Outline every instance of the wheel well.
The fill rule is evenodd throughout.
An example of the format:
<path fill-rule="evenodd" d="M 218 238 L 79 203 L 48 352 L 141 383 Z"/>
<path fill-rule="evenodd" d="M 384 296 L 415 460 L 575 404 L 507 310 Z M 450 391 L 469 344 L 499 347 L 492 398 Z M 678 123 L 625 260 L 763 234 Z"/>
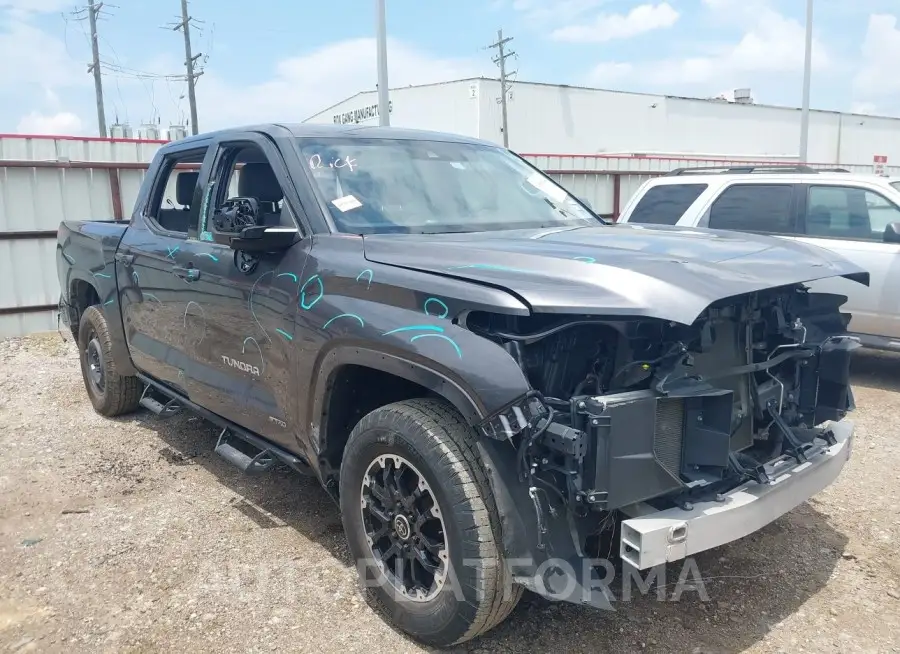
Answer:
<path fill-rule="evenodd" d="M 437 396 L 434 392 L 421 385 L 390 373 L 359 365 L 348 364 L 340 367 L 333 372 L 329 385 L 327 402 L 324 407 L 321 423 L 324 430 L 324 448 L 320 455 L 325 475 L 329 476 L 339 471 L 342 455 L 351 431 L 363 416 L 380 407 L 395 402 L 408 399 Z"/>
<path fill-rule="evenodd" d="M 78 327 L 80 322 L 81 316 L 88 307 L 100 304 L 100 300 L 99 295 L 94 287 L 89 283 L 83 280 L 76 280 L 72 282 L 71 289 L 69 296 L 69 301 L 71 309 L 70 324 L 73 333 L 77 338 Z"/>

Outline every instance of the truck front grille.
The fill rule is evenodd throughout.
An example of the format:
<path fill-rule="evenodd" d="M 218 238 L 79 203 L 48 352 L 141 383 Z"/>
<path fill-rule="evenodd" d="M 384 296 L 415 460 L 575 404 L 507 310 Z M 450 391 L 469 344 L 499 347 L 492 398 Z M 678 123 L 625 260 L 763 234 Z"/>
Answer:
<path fill-rule="evenodd" d="M 672 475 L 677 479 L 680 478 L 684 430 L 684 400 L 679 398 L 664 398 L 657 400 L 654 439 L 654 454 L 658 462 Z"/>

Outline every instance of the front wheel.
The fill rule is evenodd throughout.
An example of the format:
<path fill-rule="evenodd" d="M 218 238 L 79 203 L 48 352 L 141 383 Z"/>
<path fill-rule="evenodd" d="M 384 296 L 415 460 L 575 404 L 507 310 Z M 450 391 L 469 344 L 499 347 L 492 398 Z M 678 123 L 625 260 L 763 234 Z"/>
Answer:
<path fill-rule="evenodd" d="M 78 343 L 83 380 L 90 400 L 95 410 L 102 415 L 110 417 L 133 411 L 138 407 L 142 388 L 140 380 L 134 376 L 125 376 L 118 373 L 112 350 L 112 341 L 103 312 L 94 305 L 84 311 L 81 317 L 78 333 Z"/>
<path fill-rule="evenodd" d="M 390 621 L 427 645 L 444 647 L 466 641 L 487 631 L 505 619 L 521 597 L 522 588 L 512 584 L 500 550 L 499 520 L 485 473 L 474 446 L 474 432 L 451 406 L 440 400 L 418 399 L 386 405 L 366 415 L 353 429 L 344 454 L 340 478 L 340 499 L 343 523 L 351 552 L 371 602 Z"/>

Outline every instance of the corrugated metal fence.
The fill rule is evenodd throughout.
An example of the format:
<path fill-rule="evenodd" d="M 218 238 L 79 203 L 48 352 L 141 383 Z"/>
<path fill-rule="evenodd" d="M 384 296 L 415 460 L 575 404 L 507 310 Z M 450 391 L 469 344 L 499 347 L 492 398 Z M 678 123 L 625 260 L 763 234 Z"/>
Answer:
<path fill-rule="evenodd" d="M 0 338 L 56 328 L 55 308 L 59 295 L 55 251 L 55 238 L 60 221 L 97 218 L 127 220 L 149 161 L 163 142 L 91 138 L 0 135 L 0 283 Z"/>
<path fill-rule="evenodd" d="M 56 328 L 55 308 L 59 295 L 55 251 L 56 231 L 60 221 L 70 219 L 128 219 L 149 162 L 163 141 L 8 135 L 0 135 L 0 311 L 0 338 Z M 753 161 L 737 158 L 733 160 L 673 157 L 614 155 L 561 155 L 525 154 L 525 158 L 552 176 L 570 191 L 590 202 L 599 214 L 615 218 L 642 182 L 678 167 L 786 163 L 782 161 Z M 871 166 L 843 166 L 861 172 L 871 172 Z M 900 167 L 889 171 L 900 176 Z M 833 163 L 817 167 L 834 167 Z"/>

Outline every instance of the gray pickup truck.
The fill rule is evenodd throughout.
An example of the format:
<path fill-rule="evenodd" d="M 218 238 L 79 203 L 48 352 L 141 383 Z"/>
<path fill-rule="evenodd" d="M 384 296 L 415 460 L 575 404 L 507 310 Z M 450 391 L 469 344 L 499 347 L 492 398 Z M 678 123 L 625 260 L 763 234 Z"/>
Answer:
<path fill-rule="evenodd" d="M 424 643 L 440 646 L 466 641 L 494 627 L 509 614 L 525 588 L 556 599 L 601 606 L 607 601 L 592 555 L 601 539 L 612 539 L 625 564 L 643 571 L 746 536 L 801 503 L 834 481 L 850 454 L 854 426 L 844 417 L 854 406 L 847 373 L 856 340 L 847 336 L 842 296 L 809 292 L 806 282 L 835 276 L 866 284 L 866 272 L 817 248 L 763 236 L 649 226 L 608 225 L 559 185 L 508 150 L 476 140 L 442 134 L 354 126 L 263 125 L 200 135 L 163 146 L 150 166 L 129 223 L 66 220 L 59 228 L 60 317 L 78 343 L 86 392 L 97 412 L 111 417 L 143 407 L 163 418 L 182 410 L 194 412 L 222 428 L 214 451 L 249 475 L 280 465 L 316 477 L 340 508 L 350 550 L 367 591 L 389 620 Z"/>

